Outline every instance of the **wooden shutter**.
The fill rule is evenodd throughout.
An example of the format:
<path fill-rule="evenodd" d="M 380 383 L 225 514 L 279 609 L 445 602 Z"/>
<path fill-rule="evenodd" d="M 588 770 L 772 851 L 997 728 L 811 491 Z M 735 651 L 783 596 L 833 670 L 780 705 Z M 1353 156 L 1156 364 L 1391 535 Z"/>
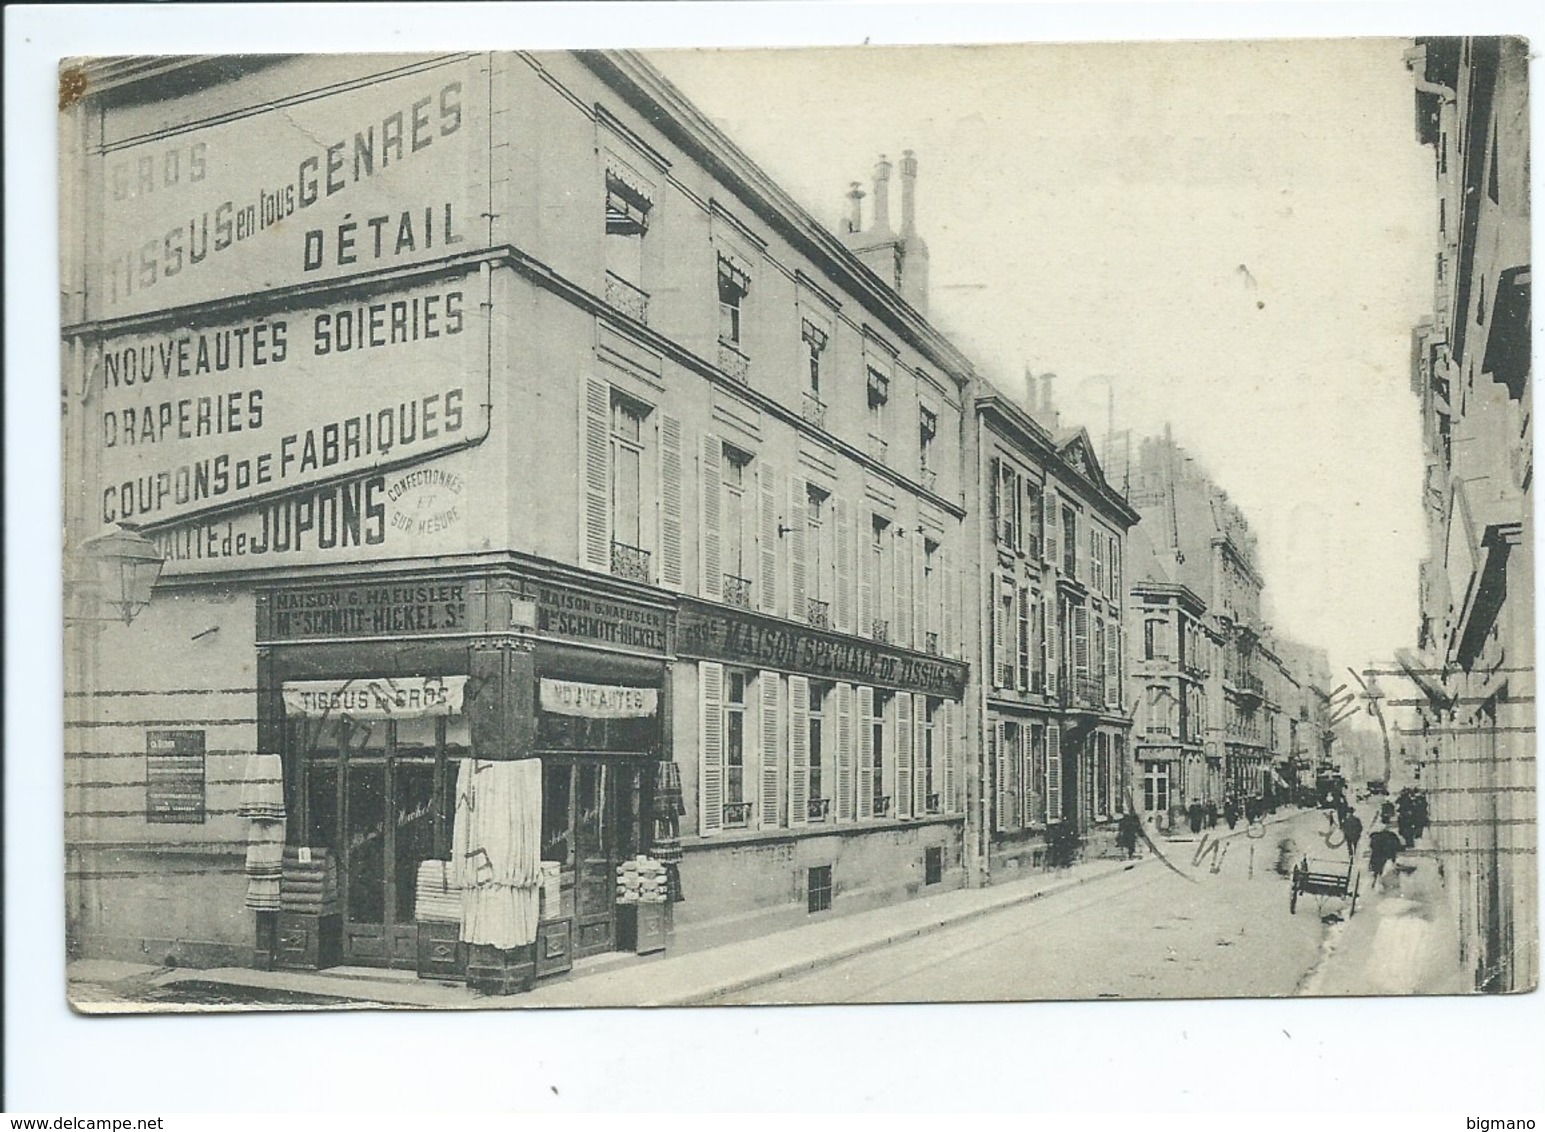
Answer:
<path fill-rule="evenodd" d="M 1091 592 L 1095 594 L 1100 594 L 1104 592 L 1103 552 L 1103 538 L 1098 528 L 1090 522 L 1089 581 Z"/>
<path fill-rule="evenodd" d="M 699 833 L 705 835 L 721 829 L 723 816 L 724 754 L 724 715 L 723 711 L 724 669 L 722 664 L 699 661 L 699 704 L 700 726 L 699 761 Z"/>
<path fill-rule="evenodd" d="M 856 810 L 858 819 L 873 818 L 873 777 L 875 752 L 873 745 L 874 688 L 860 685 L 857 689 L 858 751 L 858 780 L 856 796 Z"/>
<path fill-rule="evenodd" d="M 927 697 L 916 693 L 913 698 L 914 730 L 913 757 L 913 800 L 912 813 L 918 817 L 927 814 L 927 800 L 926 795 L 928 783 L 926 769 L 928 730 Z M 936 744 L 934 753 L 937 758 L 938 751 Z M 937 761 L 934 770 L 937 775 Z"/>
<path fill-rule="evenodd" d="M 941 791 L 943 812 L 954 813 L 960 809 L 956 794 L 957 790 L 957 771 L 955 741 L 955 725 L 956 705 L 951 701 L 945 701 L 941 709 L 943 729 Z"/>
<path fill-rule="evenodd" d="M 1059 606 L 1053 592 L 1044 595 L 1043 613 L 1046 624 L 1043 638 L 1046 660 L 1046 680 L 1048 696 L 1056 697 L 1058 689 L 1060 658 L 1059 648 L 1060 642 L 1060 623 L 1057 617 Z"/>
<path fill-rule="evenodd" d="M 931 627 L 928 604 L 928 556 L 923 534 L 919 533 L 912 542 L 911 551 L 911 617 L 913 637 L 911 643 L 914 649 L 923 650 L 926 646 L 927 634 Z"/>
<path fill-rule="evenodd" d="M 1019 729 L 1019 741 L 1016 756 L 1016 768 L 1019 775 L 1019 805 L 1018 824 L 1021 828 L 1030 826 L 1033 822 L 1035 813 L 1035 794 L 1034 790 L 1032 726 L 1028 724 L 1022 724 Z"/>
<path fill-rule="evenodd" d="M 776 490 L 777 476 L 775 468 L 763 460 L 758 460 L 759 513 L 758 518 L 758 568 L 756 582 L 759 609 L 768 613 L 777 613 L 777 565 L 778 531 L 780 516 Z"/>
<path fill-rule="evenodd" d="M 1089 622 L 1087 606 L 1077 605 L 1072 608 L 1073 628 L 1073 668 L 1075 679 L 1075 693 L 1082 694 L 1081 682 L 1086 685 L 1089 672 Z"/>
<path fill-rule="evenodd" d="M 1002 541 L 1002 516 L 1003 510 L 1001 496 L 1001 461 L 995 457 L 990 460 L 989 519 L 992 531 L 992 543 L 996 545 Z"/>
<path fill-rule="evenodd" d="M 776 829 L 781 823 L 780 769 L 782 749 L 779 739 L 781 684 L 779 674 L 764 670 L 758 675 L 760 748 L 759 753 L 760 787 L 759 811 L 761 828 Z"/>
<path fill-rule="evenodd" d="M 855 816 L 854 800 L 855 796 L 854 767 L 854 690 L 852 684 L 840 683 L 835 688 L 836 718 L 836 821 L 852 821 Z"/>
<path fill-rule="evenodd" d="M 659 469 L 660 497 L 659 518 L 660 582 L 663 587 L 678 590 L 684 586 L 683 533 L 683 432 L 681 420 L 661 413 L 659 437 Z"/>
<path fill-rule="evenodd" d="M 991 576 L 990 592 L 992 604 L 992 669 L 988 686 L 997 687 L 1002 686 L 1002 673 L 1005 663 L 1007 640 L 1007 626 L 1001 591 L 1001 581 L 996 573 Z"/>
<path fill-rule="evenodd" d="M 700 525 L 700 593 L 706 600 L 723 600 L 723 576 L 721 556 L 722 474 L 723 446 L 716 436 L 704 435 L 701 444 L 699 490 L 701 520 Z"/>
<path fill-rule="evenodd" d="M 833 597 L 834 628 L 842 632 L 853 632 L 854 597 L 853 592 L 853 556 L 855 551 L 852 518 L 848 504 L 843 499 L 833 496 L 831 509 L 835 526 L 835 581 Z"/>
<path fill-rule="evenodd" d="M 1104 685 L 1106 653 L 1105 628 L 1103 618 L 1096 614 L 1092 616 L 1092 629 L 1090 662 L 1092 689 L 1092 702 L 1103 706 L 1105 700 L 1105 689 Z"/>
<path fill-rule="evenodd" d="M 917 538 L 913 533 L 905 530 L 898 525 L 894 528 L 896 535 L 892 551 L 893 558 L 892 609 L 893 618 L 891 642 L 903 648 L 911 647 L 912 561 Z"/>
<path fill-rule="evenodd" d="M 795 620 L 804 621 L 808 619 L 806 557 L 806 520 L 807 492 L 806 482 L 801 477 L 794 477 L 790 480 L 788 518 L 786 525 L 789 548 L 789 616 Z"/>
<path fill-rule="evenodd" d="M 872 543 L 873 531 L 873 517 L 869 515 L 869 525 L 860 519 L 857 523 L 855 548 L 857 553 L 856 572 L 858 578 L 857 623 L 854 630 L 858 635 L 866 636 L 870 635 L 871 623 L 877 616 L 874 591 L 876 556 Z"/>
<path fill-rule="evenodd" d="M 994 720 L 991 725 L 990 736 L 991 749 L 990 756 L 994 772 L 994 828 L 999 831 L 1008 830 L 1008 781 L 1007 764 L 1009 756 L 1006 743 L 1005 724 L 1000 720 Z"/>
<path fill-rule="evenodd" d="M 940 553 L 942 586 L 941 611 L 941 651 L 944 656 L 955 657 L 960 653 L 958 638 L 957 617 L 959 610 L 959 596 L 956 586 L 956 571 L 949 551 L 941 546 Z"/>
<path fill-rule="evenodd" d="M 1046 788 L 1047 792 L 1046 807 L 1048 821 L 1061 821 L 1063 816 L 1062 793 L 1062 767 L 1060 743 L 1060 724 L 1053 722 L 1048 724 L 1046 734 Z"/>
<path fill-rule="evenodd" d="M 809 766 L 809 726 L 810 690 L 808 677 L 790 676 L 788 680 L 789 694 L 789 825 L 802 826 L 808 824 L 809 806 L 808 788 Z"/>
<path fill-rule="evenodd" d="M 1060 566 L 1059 545 L 1060 497 L 1057 491 L 1048 485 L 1044 498 L 1043 517 L 1043 540 L 1044 561 L 1055 566 Z"/>
<path fill-rule="evenodd" d="M 1120 625 L 1113 620 L 1106 625 L 1106 705 L 1110 707 L 1118 707 L 1121 701 L 1120 690 Z"/>
<path fill-rule="evenodd" d="M 1026 691 L 1030 687 L 1031 643 L 1030 625 L 1032 614 L 1029 589 L 1021 585 L 1016 594 L 1017 629 L 1016 668 L 1017 686 L 1020 691 Z"/>
<path fill-rule="evenodd" d="M 584 383 L 580 420 L 580 448 L 583 478 L 583 505 L 581 509 L 579 537 L 582 565 L 608 574 L 611 568 L 610 429 L 610 387 L 606 382 L 586 376 Z"/>
<path fill-rule="evenodd" d="M 912 697 L 905 693 L 897 693 L 893 698 L 896 719 L 895 734 L 895 774 L 893 796 L 893 807 L 897 817 L 913 817 L 912 803 L 913 761 L 913 724 Z"/>

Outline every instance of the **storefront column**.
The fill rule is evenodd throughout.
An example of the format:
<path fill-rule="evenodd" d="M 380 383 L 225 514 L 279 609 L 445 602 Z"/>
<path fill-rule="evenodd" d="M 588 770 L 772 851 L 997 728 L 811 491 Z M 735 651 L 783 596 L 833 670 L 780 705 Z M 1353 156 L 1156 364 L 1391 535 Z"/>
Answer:
<path fill-rule="evenodd" d="M 471 646 L 466 704 L 473 756 L 478 759 L 502 761 L 530 757 L 534 751 L 536 688 L 533 640 L 522 635 L 479 640 Z"/>

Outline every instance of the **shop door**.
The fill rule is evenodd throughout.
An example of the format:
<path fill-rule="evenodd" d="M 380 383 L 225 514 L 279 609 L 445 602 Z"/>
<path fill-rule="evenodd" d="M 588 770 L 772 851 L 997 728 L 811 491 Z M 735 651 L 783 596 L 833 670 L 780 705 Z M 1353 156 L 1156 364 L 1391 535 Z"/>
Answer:
<path fill-rule="evenodd" d="M 615 833 L 615 814 L 608 766 L 599 762 L 584 759 L 574 766 L 575 848 L 576 879 L 575 932 L 577 957 L 612 950 L 615 945 L 615 901 L 616 869 L 620 859 Z"/>
<path fill-rule="evenodd" d="M 453 764 L 447 759 L 443 720 L 417 719 L 397 722 L 330 720 L 295 729 L 307 732 L 303 826 L 306 844 L 328 846 L 338 855 L 345 963 L 410 968 L 416 965 L 415 885 L 422 860 L 448 857 Z"/>

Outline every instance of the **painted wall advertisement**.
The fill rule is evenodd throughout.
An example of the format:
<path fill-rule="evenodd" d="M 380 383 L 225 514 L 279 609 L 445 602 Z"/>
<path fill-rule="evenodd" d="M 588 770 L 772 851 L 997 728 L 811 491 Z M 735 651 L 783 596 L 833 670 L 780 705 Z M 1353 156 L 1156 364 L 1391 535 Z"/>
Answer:
<path fill-rule="evenodd" d="M 420 62 L 225 114 L 214 120 L 124 139 L 106 147 L 100 171 L 102 234 L 100 279 L 90 290 L 92 319 L 111 319 L 432 260 L 479 245 L 487 207 L 486 138 L 480 142 L 475 124 L 486 119 L 479 92 L 487 87 L 477 58 L 449 57 Z"/>

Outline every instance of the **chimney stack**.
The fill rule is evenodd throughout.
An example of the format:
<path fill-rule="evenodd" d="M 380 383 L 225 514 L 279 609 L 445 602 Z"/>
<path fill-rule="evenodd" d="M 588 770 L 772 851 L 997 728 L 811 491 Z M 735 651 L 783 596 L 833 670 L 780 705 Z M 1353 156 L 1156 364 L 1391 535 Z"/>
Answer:
<path fill-rule="evenodd" d="M 1042 387 L 1042 408 L 1048 427 L 1055 429 L 1059 427 L 1059 415 L 1055 407 L 1053 392 L 1054 373 L 1047 373 L 1040 376 Z"/>
<path fill-rule="evenodd" d="M 847 198 L 849 202 L 849 211 L 847 221 L 847 233 L 856 235 L 860 233 L 862 229 L 861 203 L 866 194 L 861 187 L 860 182 L 851 182 Z"/>
<path fill-rule="evenodd" d="M 918 166 L 912 150 L 908 149 L 904 151 L 900 166 L 901 192 L 901 222 L 900 235 L 905 238 L 915 235 L 915 185 Z"/>
<path fill-rule="evenodd" d="M 874 215 L 872 227 L 872 233 L 876 238 L 890 236 L 890 229 L 888 209 L 889 195 L 889 180 L 892 167 L 883 153 L 874 169 Z"/>
<path fill-rule="evenodd" d="M 1027 363 L 1023 372 L 1025 391 L 1025 404 L 1028 412 L 1033 416 L 1037 413 L 1037 380 L 1030 367 Z"/>

